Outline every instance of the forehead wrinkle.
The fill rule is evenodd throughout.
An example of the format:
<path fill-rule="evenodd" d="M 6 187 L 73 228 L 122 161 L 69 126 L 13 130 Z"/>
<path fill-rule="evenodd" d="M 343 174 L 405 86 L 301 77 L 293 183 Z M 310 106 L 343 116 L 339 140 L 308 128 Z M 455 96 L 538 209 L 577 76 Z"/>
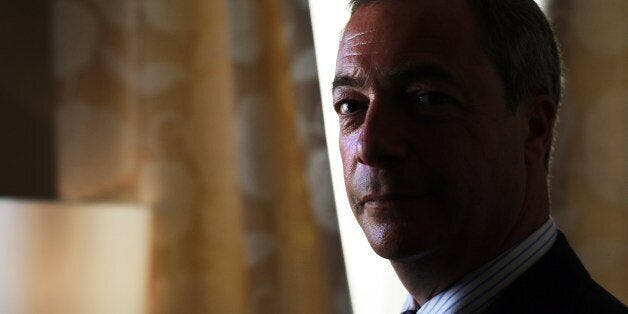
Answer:
<path fill-rule="evenodd" d="M 344 44 L 344 48 L 347 52 L 343 53 L 342 57 L 351 57 L 365 55 L 369 55 L 386 53 L 391 44 L 402 44 L 408 42 L 400 39 L 387 39 L 368 41 L 369 42 L 348 43 L 348 42 Z"/>
<path fill-rule="evenodd" d="M 388 42 L 386 41 L 370 41 L 368 42 L 363 42 L 352 44 L 352 46 L 361 46 L 375 44 L 384 44 Z"/>
<path fill-rule="evenodd" d="M 345 37 L 346 42 L 347 41 L 351 41 L 357 38 L 373 32 L 373 30 L 369 30 L 367 31 L 355 34 L 350 35 Z"/>
<path fill-rule="evenodd" d="M 370 51 L 366 52 L 357 52 L 347 53 L 342 56 L 344 57 L 349 57 L 364 56 L 380 54 L 383 53 L 380 51 Z"/>
<path fill-rule="evenodd" d="M 348 42 L 356 40 L 359 40 L 360 38 L 379 31 L 389 29 L 395 30 L 397 28 L 396 27 L 395 23 L 389 23 L 387 24 L 381 25 L 376 29 L 377 28 L 372 28 L 353 34 L 351 34 L 351 30 L 345 30 L 345 36 L 344 40 Z M 364 26 L 359 27 L 363 29 Z"/>

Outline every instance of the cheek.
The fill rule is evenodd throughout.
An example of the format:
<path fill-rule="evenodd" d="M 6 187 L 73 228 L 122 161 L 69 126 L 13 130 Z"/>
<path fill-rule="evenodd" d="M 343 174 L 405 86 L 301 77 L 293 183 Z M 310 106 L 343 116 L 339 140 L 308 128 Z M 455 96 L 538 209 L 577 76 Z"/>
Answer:
<path fill-rule="evenodd" d="M 434 161 L 440 163 L 440 169 L 448 187 L 455 193 L 458 205 L 468 208 L 473 215 L 483 216 L 477 211 L 494 214 L 499 213 L 501 209 L 515 206 L 521 198 L 522 181 L 525 176 L 522 172 L 524 162 L 522 149 L 518 144 L 518 137 L 508 125 L 494 125 L 490 128 L 480 127 L 467 131 L 464 135 L 452 141 L 452 145 L 448 145 L 449 151 L 443 154 L 443 159 Z"/>
<path fill-rule="evenodd" d="M 413 130 L 412 146 L 413 152 L 410 154 L 416 158 L 418 163 L 424 164 L 427 168 L 434 170 L 442 174 L 458 172 L 468 160 L 469 154 L 473 154 L 473 144 L 468 132 L 460 124 L 452 123 L 433 125 L 425 127 L 420 127 Z"/>
<path fill-rule="evenodd" d="M 348 175 L 354 172 L 356 161 L 357 163 L 356 153 L 357 155 L 357 136 L 351 135 L 341 135 L 339 139 L 339 147 L 345 178 L 346 180 Z"/>
<path fill-rule="evenodd" d="M 497 128 L 488 128 L 481 125 L 456 124 L 452 123 L 417 132 L 415 149 L 415 155 L 420 156 L 427 169 L 431 170 L 439 189 L 449 198 L 446 202 L 479 202 L 478 198 L 487 193 L 496 192 L 512 170 L 516 157 L 516 153 L 513 149 L 513 139 L 509 139 L 510 134 L 504 134 Z M 436 134 L 439 136 L 429 136 Z"/>
<path fill-rule="evenodd" d="M 346 135 L 341 135 L 339 143 L 340 151 L 343 167 L 343 172 L 346 192 L 350 206 L 360 225 L 364 228 L 364 217 L 360 215 L 363 211 L 363 207 L 360 205 L 359 198 L 368 190 L 370 173 L 368 169 L 358 162 L 359 158 L 359 135 L 357 131 Z"/>
<path fill-rule="evenodd" d="M 355 198 L 356 193 L 354 184 L 353 184 L 356 174 L 357 159 L 356 156 L 357 151 L 356 142 L 353 137 L 349 136 L 340 136 L 339 144 L 340 152 L 343 168 L 343 173 L 347 195 L 351 206 L 355 214 L 358 210 L 357 205 Z"/>

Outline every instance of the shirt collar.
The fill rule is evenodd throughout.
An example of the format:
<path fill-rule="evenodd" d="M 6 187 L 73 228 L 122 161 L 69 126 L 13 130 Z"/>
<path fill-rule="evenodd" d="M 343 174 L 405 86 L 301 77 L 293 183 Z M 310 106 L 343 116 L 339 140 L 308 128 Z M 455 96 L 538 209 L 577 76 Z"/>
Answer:
<path fill-rule="evenodd" d="M 423 314 L 479 312 L 487 307 L 497 294 L 523 273 L 544 255 L 554 243 L 557 231 L 553 218 L 549 218 L 543 225 L 529 236 L 478 269 L 466 275 L 453 286 L 430 299 L 420 308 L 409 293 L 401 313 L 414 313 Z"/>

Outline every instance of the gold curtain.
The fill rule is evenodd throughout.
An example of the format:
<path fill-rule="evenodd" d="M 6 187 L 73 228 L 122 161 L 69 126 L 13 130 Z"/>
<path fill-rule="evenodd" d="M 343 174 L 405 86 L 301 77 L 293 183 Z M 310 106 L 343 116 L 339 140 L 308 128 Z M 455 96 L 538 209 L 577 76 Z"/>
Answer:
<path fill-rule="evenodd" d="M 552 1 L 551 11 L 565 59 L 566 77 L 565 96 L 560 114 L 557 143 L 552 169 L 552 189 L 553 213 L 560 227 L 567 235 L 578 254 L 595 279 L 624 303 L 628 302 L 628 231 L 626 227 L 628 221 L 628 154 L 626 121 L 628 117 L 628 14 L 628 2 L 621 0 L 588 1 L 584 0 Z"/>
<path fill-rule="evenodd" d="M 137 202 L 149 205 L 154 213 L 148 303 L 149 313 L 348 313 L 348 297 L 335 218 L 318 95 L 314 57 L 306 1 L 200 0 L 173 1 L 163 0 L 53 0 L 56 141 L 60 199 L 85 202 Z"/>
<path fill-rule="evenodd" d="M 52 0 L 56 141 L 59 197 L 68 201 L 144 203 L 152 207 L 153 229 L 148 301 L 150 313 L 346 313 L 350 311 L 329 180 L 307 6 L 307 1 L 273 0 Z M 552 180 L 553 214 L 594 277 L 624 302 L 628 301 L 628 260 L 627 197 L 626 99 L 628 50 L 625 0 L 560 0 L 551 4 L 565 55 L 568 81 L 561 116 Z"/>

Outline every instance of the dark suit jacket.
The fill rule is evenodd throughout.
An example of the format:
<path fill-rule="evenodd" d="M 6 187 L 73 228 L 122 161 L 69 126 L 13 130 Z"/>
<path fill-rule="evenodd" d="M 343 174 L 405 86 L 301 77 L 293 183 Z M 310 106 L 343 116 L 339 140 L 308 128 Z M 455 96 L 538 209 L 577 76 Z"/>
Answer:
<path fill-rule="evenodd" d="M 497 295 L 494 301 L 487 309 L 487 313 L 628 313 L 628 309 L 624 305 L 596 283 L 592 279 L 566 240 L 565 236 L 559 231 L 555 243 L 545 255 L 516 280 Z"/>

